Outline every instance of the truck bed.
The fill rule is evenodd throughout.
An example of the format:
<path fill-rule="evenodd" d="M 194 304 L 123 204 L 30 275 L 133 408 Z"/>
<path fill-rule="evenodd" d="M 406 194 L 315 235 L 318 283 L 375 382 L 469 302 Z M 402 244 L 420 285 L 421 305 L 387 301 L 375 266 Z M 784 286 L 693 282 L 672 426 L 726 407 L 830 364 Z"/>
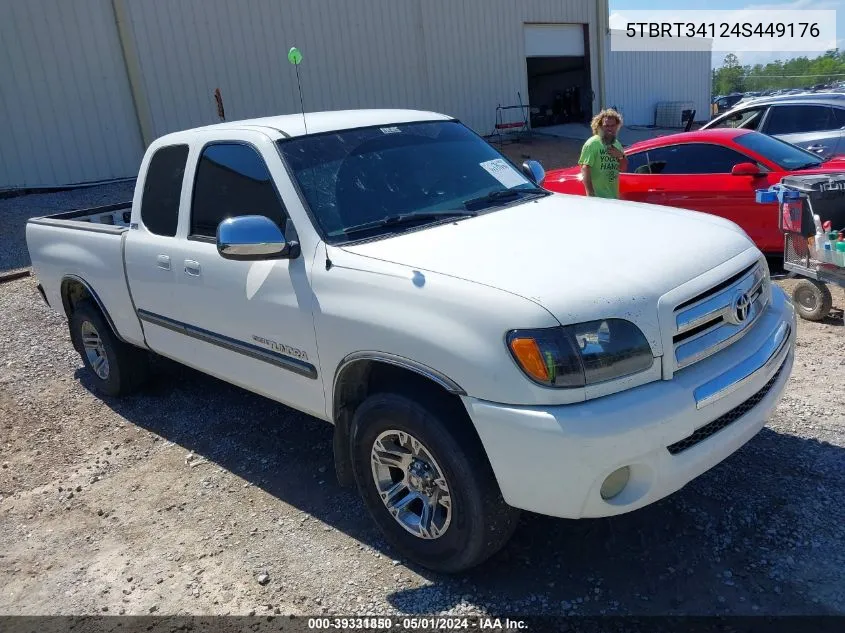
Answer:
<path fill-rule="evenodd" d="M 124 245 L 131 218 L 131 202 L 69 211 L 30 219 L 26 226 L 26 239 L 34 273 L 41 285 L 46 299 L 52 307 L 63 313 L 62 288 L 64 282 L 78 282 L 86 285 L 106 312 L 119 338 L 137 345 L 143 345 L 143 332 L 134 310 L 124 266 Z"/>
<path fill-rule="evenodd" d="M 91 231 L 111 233 L 120 233 L 129 228 L 131 216 L 132 201 L 121 203 L 68 211 L 30 219 L 28 223 Z"/>

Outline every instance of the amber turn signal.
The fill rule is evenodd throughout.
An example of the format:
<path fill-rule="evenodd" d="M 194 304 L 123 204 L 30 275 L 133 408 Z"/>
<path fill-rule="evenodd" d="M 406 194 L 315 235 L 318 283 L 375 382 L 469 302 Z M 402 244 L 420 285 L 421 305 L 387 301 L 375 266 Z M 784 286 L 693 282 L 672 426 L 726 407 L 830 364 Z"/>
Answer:
<path fill-rule="evenodd" d="M 545 382 L 549 381 L 549 377 L 547 368 L 536 340 L 532 338 L 513 338 L 510 342 L 511 350 L 525 372 L 537 380 Z"/>

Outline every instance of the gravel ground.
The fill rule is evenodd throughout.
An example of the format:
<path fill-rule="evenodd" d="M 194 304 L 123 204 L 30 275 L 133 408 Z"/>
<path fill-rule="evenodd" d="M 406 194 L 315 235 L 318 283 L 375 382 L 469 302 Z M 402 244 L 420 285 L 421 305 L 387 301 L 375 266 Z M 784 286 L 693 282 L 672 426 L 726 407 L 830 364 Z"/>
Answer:
<path fill-rule="evenodd" d="M 834 290 L 835 314 L 822 323 L 799 322 L 796 365 L 785 396 L 767 427 L 737 453 L 672 496 L 643 510 L 611 519 L 566 521 L 526 513 L 508 547 L 484 565 L 460 577 L 436 575 L 397 559 L 378 534 L 356 495 L 337 486 L 332 467 L 329 425 L 171 362 L 157 361 L 154 381 L 140 394 L 123 400 L 96 397 L 69 340 L 65 321 L 42 304 L 32 277 L 0 284 L 0 523 L 0 613 L 7 614 L 358 614 L 490 614 L 506 616 L 537 614 L 845 614 L 845 390 L 845 341 L 842 316 L 843 291 Z M 4 253 L 10 240 L 6 228 L 51 208 L 110 202 L 126 198 L 126 186 L 0 201 Z"/>

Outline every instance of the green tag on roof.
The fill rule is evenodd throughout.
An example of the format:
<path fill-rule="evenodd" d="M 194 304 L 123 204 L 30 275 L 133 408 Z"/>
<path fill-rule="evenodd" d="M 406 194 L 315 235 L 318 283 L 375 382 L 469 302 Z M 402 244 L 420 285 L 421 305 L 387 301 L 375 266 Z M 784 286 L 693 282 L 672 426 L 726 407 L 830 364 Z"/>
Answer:
<path fill-rule="evenodd" d="M 303 58 L 301 53 L 298 48 L 292 47 L 288 54 L 288 59 L 290 63 L 296 65 L 300 64 Z"/>

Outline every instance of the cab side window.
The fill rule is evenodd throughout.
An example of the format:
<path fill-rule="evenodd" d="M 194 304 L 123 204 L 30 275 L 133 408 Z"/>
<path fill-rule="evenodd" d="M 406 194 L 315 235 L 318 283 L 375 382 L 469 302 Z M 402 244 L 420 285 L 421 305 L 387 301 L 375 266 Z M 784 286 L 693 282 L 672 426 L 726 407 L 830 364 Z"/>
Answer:
<path fill-rule="evenodd" d="M 759 126 L 765 108 L 749 108 L 726 116 L 711 128 L 742 128 L 756 130 Z"/>
<path fill-rule="evenodd" d="M 707 174 L 730 173 L 734 165 L 744 162 L 750 162 L 749 158 L 729 148 L 703 143 L 691 143 L 663 147 L 641 152 L 639 156 L 649 161 L 636 168 L 636 173 L 667 174 Z M 629 157 L 629 170 L 632 163 Z"/>
<path fill-rule="evenodd" d="M 154 153 L 147 168 L 141 203 L 141 222 L 152 233 L 163 236 L 172 237 L 176 235 L 183 181 L 189 150 L 187 145 L 163 146 Z"/>
<path fill-rule="evenodd" d="M 258 151 L 249 145 L 235 142 L 218 142 L 206 146 L 201 155 L 197 169 L 192 203 L 189 237 L 204 239 L 216 238 L 217 227 L 223 220 L 244 215 L 264 215 L 275 222 L 284 231 L 287 213 L 277 192 L 266 164 Z"/>
<path fill-rule="evenodd" d="M 646 156 L 646 152 L 636 153 L 627 155 L 628 160 L 627 173 L 644 174 L 649 174 Z"/>

